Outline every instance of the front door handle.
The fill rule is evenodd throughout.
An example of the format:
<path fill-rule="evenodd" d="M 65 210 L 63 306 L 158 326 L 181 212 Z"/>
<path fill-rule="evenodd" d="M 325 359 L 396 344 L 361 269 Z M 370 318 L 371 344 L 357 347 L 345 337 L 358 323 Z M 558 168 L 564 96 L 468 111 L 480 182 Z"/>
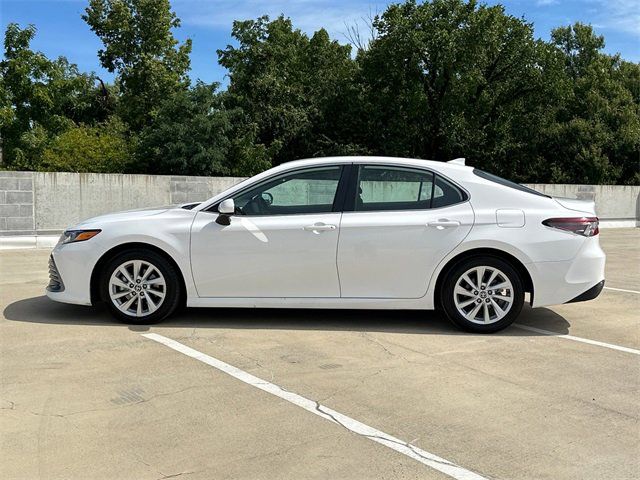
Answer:
<path fill-rule="evenodd" d="M 444 219 L 438 219 L 440 220 L 429 222 L 428 221 L 427 226 L 432 227 L 436 227 L 437 229 L 454 228 L 460 226 L 460 222 L 459 221 Z"/>
<path fill-rule="evenodd" d="M 317 224 L 309 225 L 302 228 L 306 231 L 310 231 L 316 233 L 317 233 L 324 231 L 328 231 L 337 229 L 336 225 L 327 224 L 321 223 L 315 223 Z"/>

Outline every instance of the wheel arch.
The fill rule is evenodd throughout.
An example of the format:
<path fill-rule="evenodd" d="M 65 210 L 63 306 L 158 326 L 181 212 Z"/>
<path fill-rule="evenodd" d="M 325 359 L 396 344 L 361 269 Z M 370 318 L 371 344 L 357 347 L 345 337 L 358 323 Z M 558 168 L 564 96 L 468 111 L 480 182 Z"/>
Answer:
<path fill-rule="evenodd" d="M 526 292 L 530 292 L 530 300 L 529 302 L 532 306 L 534 295 L 534 287 L 531 275 L 525 265 L 517 258 L 512 254 L 496 248 L 475 248 L 461 252 L 450 259 L 440 271 L 437 278 L 434 293 L 434 303 L 437 307 L 441 307 L 440 303 L 442 286 L 447 275 L 457 264 L 470 258 L 488 256 L 500 259 L 507 262 L 516 270 L 522 281 Z"/>
<path fill-rule="evenodd" d="M 116 246 L 108 250 L 99 258 L 94 267 L 91 274 L 90 285 L 90 289 L 91 303 L 94 305 L 102 300 L 100 292 L 100 279 L 103 269 L 110 259 L 119 254 L 129 250 L 140 249 L 145 249 L 157 253 L 171 263 L 178 273 L 180 281 L 181 303 L 186 303 L 187 290 L 184 275 L 180 267 L 168 252 L 157 246 L 148 243 L 140 242 L 127 242 Z"/>

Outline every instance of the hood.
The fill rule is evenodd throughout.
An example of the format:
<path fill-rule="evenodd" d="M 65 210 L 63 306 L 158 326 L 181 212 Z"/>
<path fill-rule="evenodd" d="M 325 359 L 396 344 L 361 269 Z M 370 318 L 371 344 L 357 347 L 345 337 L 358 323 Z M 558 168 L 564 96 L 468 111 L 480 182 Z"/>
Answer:
<path fill-rule="evenodd" d="M 555 201 L 565 208 L 575 211 L 592 215 L 596 215 L 595 210 L 595 202 L 590 200 L 584 200 L 574 199 L 559 197 L 552 197 Z"/>
<path fill-rule="evenodd" d="M 129 220 L 134 220 L 137 218 L 147 217 L 161 214 L 173 208 L 179 208 L 179 206 L 164 206 L 160 207 L 150 207 L 139 209 L 130 210 L 106 214 L 93 217 L 82 221 L 77 225 L 72 228 L 83 228 L 116 221 Z"/>

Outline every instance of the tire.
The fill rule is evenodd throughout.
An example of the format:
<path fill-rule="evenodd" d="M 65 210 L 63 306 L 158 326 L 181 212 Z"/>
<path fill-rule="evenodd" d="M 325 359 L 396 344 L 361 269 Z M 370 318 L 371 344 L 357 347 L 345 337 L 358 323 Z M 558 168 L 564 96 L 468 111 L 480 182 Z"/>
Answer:
<path fill-rule="evenodd" d="M 466 331 L 478 333 L 492 333 L 503 329 L 512 324 L 520 313 L 524 303 L 524 290 L 522 280 L 511 264 L 497 257 L 486 256 L 466 259 L 457 264 L 447 273 L 441 289 L 441 304 L 446 315 L 452 323 Z M 481 275 L 482 281 L 478 285 L 478 279 Z M 498 289 L 494 287 L 503 287 Z"/>
<path fill-rule="evenodd" d="M 180 304 L 181 294 L 181 278 L 175 266 L 162 255 L 150 250 L 140 248 L 126 251 L 118 254 L 108 261 L 103 270 L 100 281 L 100 290 L 101 296 L 113 316 L 124 323 L 135 324 L 148 324 L 157 323 L 173 313 Z"/>

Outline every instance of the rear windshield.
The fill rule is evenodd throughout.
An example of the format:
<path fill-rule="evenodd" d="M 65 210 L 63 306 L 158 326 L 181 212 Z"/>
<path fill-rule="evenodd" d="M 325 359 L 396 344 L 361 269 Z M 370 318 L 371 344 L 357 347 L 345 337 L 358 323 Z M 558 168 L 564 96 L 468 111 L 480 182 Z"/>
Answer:
<path fill-rule="evenodd" d="M 551 198 L 547 195 L 525 186 L 505 179 L 495 175 L 478 169 L 474 169 L 473 172 L 478 176 L 485 179 L 495 183 L 515 189 L 524 192 L 544 197 Z"/>

